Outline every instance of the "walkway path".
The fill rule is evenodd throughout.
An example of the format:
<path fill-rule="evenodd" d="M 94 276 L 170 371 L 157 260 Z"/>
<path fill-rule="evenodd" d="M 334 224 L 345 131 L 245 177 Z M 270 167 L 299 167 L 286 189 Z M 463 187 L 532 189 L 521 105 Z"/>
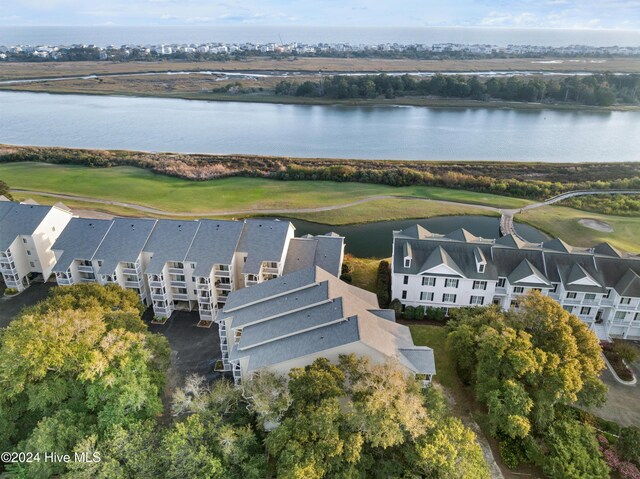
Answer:
<path fill-rule="evenodd" d="M 572 197 L 589 195 L 612 194 L 631 194 L 640 195 L 640 190 L 635 190 L 628 189 L 624 190 L 577 190 L 564 193 L 553 197 L 542 202 L 530 204 L 520 209 L 506 209 L 501 211 L 500 230 L 502 236 L 513 235 L 524 241 L 517 233 L 515 229 L 513 217 L 517 214 L 527 210 L 550 205 Z"/>
<path fill-rule="evenodd" d="M 20 189 L 11 189 L 10 192 L 50 197 L 62 199 L 81 201 L 123 207 L 146 213 L 163 216 L 188 217 L 231 216 L 238 216 L 256 214 L 256 213 L 269 215 L 276 214 L 299 213 L 307 213 L 331 211 L 358 205 L 373 201 L 388 199 L 405 199 L 435 202 L 443 204 L 468 206 L 495 212 L 502 212 L 499 208 L 484 205 L 472 204 L 410 196 L 378 195 L 347 203 L 320 207 L 288 209 L 270 209 L 220 210 L 201 212 L 175 212 L 134 204 L 96 198 L 66 194 L 62 194 Z"/>
<path fill-rule="evenodd" d="M 336 210 L 384 199 L 406 199 L 426 201 L 452 205 L 462 205 L 501 213 L 500 232 L 502 236 L 513 235 L 526 242 L 515 230 L 514 219 L 515 215 L 524 211 L 553 204 L 572 197 L 588 195 L 611 194 L 633 194 L 640 195 L 640 190 L 577 190 L 564 193 L 541 202 L 531 204 L 519 209 L 502 209 L 490 206 L 431 199 L 422 197 L 406 196 L 380 195 L 373 196 L 347 203 L 320 207 L 288 209 L 219 210 L 203 212 L 175 212 L 134 204 L 89 197 L 21 189 L 11 189 L 12 192 L 71 200 L 82 201 L 123 207 L 146 213 L 162 216 L 187 217 L 238 216 L 257 214 L 274 215 L 294 213 L 305 213 L 322 212 Z"/>

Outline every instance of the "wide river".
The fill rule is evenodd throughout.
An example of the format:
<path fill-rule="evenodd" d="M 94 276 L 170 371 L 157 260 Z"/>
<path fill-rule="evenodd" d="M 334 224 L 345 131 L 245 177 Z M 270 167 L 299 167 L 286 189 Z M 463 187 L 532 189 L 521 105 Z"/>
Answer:
<path fill-rule="evenodd" d="M 0 142 L 5 144 L 228 154 L 234 153 L 283 156 L 382 159 L 534 161 L 555 162 L 607 162 L 640 161 L 640 112 L 580 112 L 545 110 L 530 111 L 501 109 L 461 108 L 312 106 L 230 102 L 213 102 L 172 99 L 74 95 L 16 92 L 0 92 Z"/>

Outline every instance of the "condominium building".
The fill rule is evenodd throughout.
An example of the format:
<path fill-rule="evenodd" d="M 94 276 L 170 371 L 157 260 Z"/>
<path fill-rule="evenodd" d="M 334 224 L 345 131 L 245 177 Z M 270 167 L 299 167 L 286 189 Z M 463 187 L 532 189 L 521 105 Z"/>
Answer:
<path fill-rule="evenodd" d="M 353 353 L 368 357 L 375 363 L 394 360 L 428 384 L 435 372 L 434 354 L 432 348 L 415 346 L 408 327 L 396 323 L 394 311 L 380 309 L 375 295 L 344 282 L 315 265 L 252 287 L 236 291 L 230 294 L 220 316 L 222 334 L 228 342 L 222 349 L 225 370 L 231 370 L 237 385 L 257 371 L 266 369 L 286 375 L 292 368 L 307 366 L 320 356 L 336 362 L 340 355 Z"/>
<path fill-rule="evenodd" d="M 113 221 L 109 220 L 78 218 L 73 218 L 52 246 L 56 256 L 56 262 L 53 270 L 58 285 L 63 286 L 89 282 L 98 282 L 97 273 L 103 262 L 95 257 L 97 251 L 112 225 Z"/>
<path fill-rule="evenodd" d="M 72 218 L 72 214 L 62 206 L 43 206 L 35 204 L 19 203 L 7 201 L 0 201 L 0 270 L 6 286 L 21 291 L 28 287 L 30 282 L 30 276 L 39 275 L 46 281 L 50 276 L 55 263 L 55 255 L 51 247 Z"/>
<path fill-rule="evenodd" d="M 614 337 L 640 339 L 640 257 L 620 252 L 605 242 L 591 248 L 577 248 L 557 239 L 538 244 L 530 244 L 510 235 L 495 240 L 476 237 L 462 228 L 447 235 L 434 234 L 417 224 L 402 231 L 393 232 L 392 297 L 400 300 L 405 305 L 443 308 L 447 312 L 451 307 L 476 306 L 496 304 L 506 309 L 519 307 L 518 299 L 531 290 L 537 290 L 559 302 L 565 309 L 585 322 L 603 339 Z"/>
<path fill-rule="evenodd" d="M 147 306 L 151 303 L 149 291 L 143 273 L 147 268 L 146 259 L 143 254 L 143 250 L 154 228 L 157 221 L 153 219 L 121 218 L 115 218 L 97 250 L 94 255 L 99 265 L 96 272 L 98 283 L 103 284 L 117 284 L 124 288 L 131 289 L 139 295 L 142 302 Z"/>
<path fill-rule="evenodd" d="M 344 238 L 332 234 L 320 237 L 308 236 L 297 241 L 293 239 L 295 229 L 290 222 L 275 220 L 253 220 L 237 221 L 205 220 L 195 221 L 118 218 L 111 220 L 72 218 L 53 246 L 53 269 L 58 285 L 65 286 L 84 282 L 111 283 L 134 290 L 144 304 L 152 306 L 156 317 L 167 318 L 177 309 L 199 311 L 200 321 L 199 326 L 208 327 L 214 323 L 219 309 L 225 304 L 227 296 L 237 289 L 258 284 L 282 276 L 288 256 L 296 267 L 320 265 L 338 273 L 341 269 L 344 245 Z"/>
<path fill-rule="evenodd" d="M 154 313 L 159 318 L 168 318 L 175 309 L 183 309 L 192 310 L 197 304 L 197 298 L 193 292 L 196 288 L 195 279 L 193 275 L 195 267 L 186 261 L 189 250 L 200 225 L 199 221 L 166 220 L 160 219 L 156 224 L 143 250 L 143 260 L 147 265 L 145 272 L 150 292 Z"/>

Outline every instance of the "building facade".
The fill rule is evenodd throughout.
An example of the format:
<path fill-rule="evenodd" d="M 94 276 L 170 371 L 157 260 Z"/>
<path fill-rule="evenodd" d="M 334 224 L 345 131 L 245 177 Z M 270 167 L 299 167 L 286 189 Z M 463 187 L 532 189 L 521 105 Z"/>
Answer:
<path fill-rule="evenodd" d="M 62 206 L 45 206 L 34 204 L 0 201 L 0 269 L 4 281 L 7 287 L 21 291 L 28 287 L 30 282 L 30 276 L 39 275 L 45 280 L 50 276 L 56 261 L 55 255 L 51 248 L 54 243 L 72 218 L 72 214 Z"/>
<path fill-rule="evenodd" d="M 557 239 L 538 244 L 530 244 L 510 235 L 495 240 L 477 237 L 462 229 L 446 235 L 435 234 L 417 225 L 394 233 L 392 268 L 392 296 L 406 305 L 442 308 L 447 312 L 449 308 L 496 304 L 505 309 L 518 308 L 518 299 L 531 290 L 537 290 L 559 302 L 565 310 L 577 316 L 589 325 L 601 339 L 616 337 L 640 340 L 640 257 L 620 252 L 605 242 L 591 248 L 577 248 Z"/>
<path fill-rule="evenodd" d="M 436 371 L 432 348 L 415 346 L 408 327 L 395 323 L 395 311 L 380 309 L 375 295 L 346 283 L 319 267 L 312 266 L 253 287 L 231 293 L 219 318 L 228 342 L 223 351 L 223 361 L 226 370 L 232 371 L 236 384 L 240 384 L 256 372 L 265 369 L 285 375 L 293 368 L 307 366 L 320 356 L 336 362 L 340 355 L 353 353 L 368 357 L 375 363 L 395 360 L 411 374 L 418 375 L 427 385 Z"/>

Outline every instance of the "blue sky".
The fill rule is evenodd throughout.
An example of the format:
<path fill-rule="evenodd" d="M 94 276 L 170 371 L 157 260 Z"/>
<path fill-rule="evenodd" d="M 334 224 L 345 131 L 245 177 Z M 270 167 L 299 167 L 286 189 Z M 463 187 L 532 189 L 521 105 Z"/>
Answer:
<path fill-rule="evenodd" d="M 520 1 L 500 0 L 410 0 L 395 2 L 376 0 L 221 0 L 98 0 L 0 0 L 0 25 L 246 25 L 250 24 L 265 25 L 363 26 L 476 26 L 532 28 L 599 28 L 640 30 L 640 0 L 524 0 Z"/>

